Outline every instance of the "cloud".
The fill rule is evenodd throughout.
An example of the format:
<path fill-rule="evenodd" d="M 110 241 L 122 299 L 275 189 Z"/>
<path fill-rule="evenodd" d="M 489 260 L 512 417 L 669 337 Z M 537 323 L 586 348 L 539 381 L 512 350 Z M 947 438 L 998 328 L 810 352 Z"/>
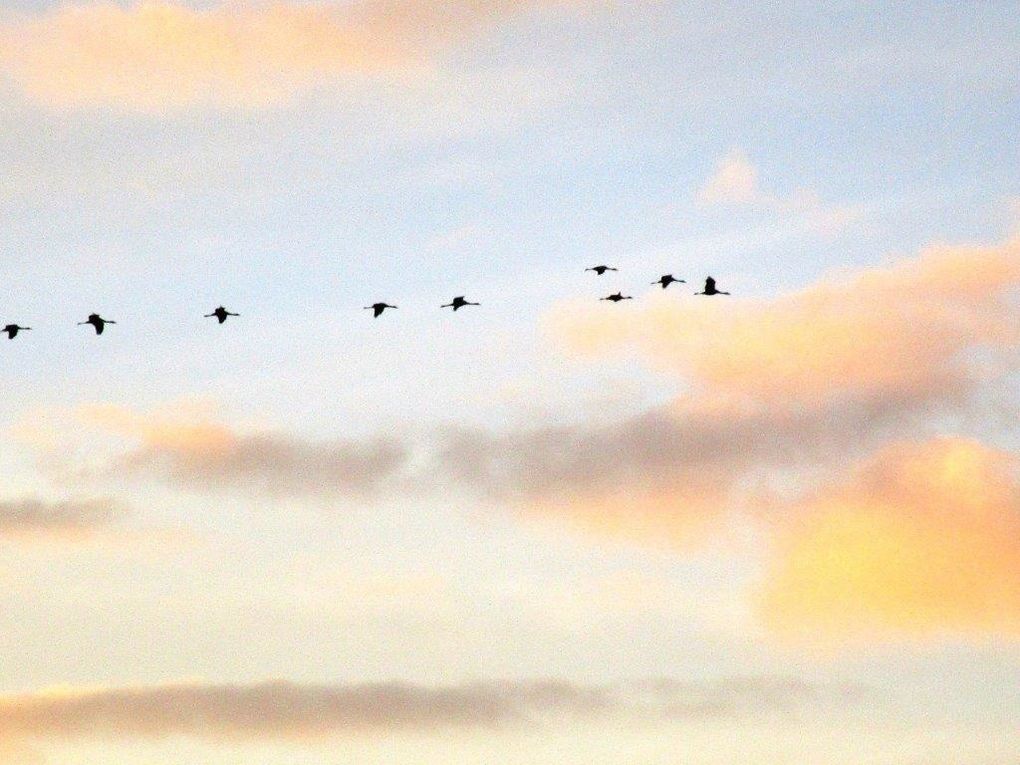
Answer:
<path fill-rule="evenodd" d="M 614 529 L 645 529 L 670 542 L 715 525 L 736 509 L 753 509 L 776 483 L 785 492 L 809 485 L 817 473 L 900 437 L 928 432 L 938 415 L 965 412 L 976 395 L 1016 366 L 1020 332 L 1020 309 L 1012 295 L 1020 285 L 1020 239 L 989 247 L 933 247 L 891 265 L 838 274 L 806 288 L 770 299 L 678 300 L 657 295 L 619 311 L 581 303 L 562 306 L 548 318 L 552 335 L 582 357 L 633 356 L 676 380 L 683 393 L 659 410 L 614 426 L 549 429 L 495 440 L 476 439 L 457 451 L 459 469 L 487 481 L 533 488 L 534 505 Z"/>
<path fill-rule="evenodd" d="M 650 411 L 616 422 L 594 422 L 501 431 L 457 428 L 434 433 L 324 442 L 235 428 L 200 413 L 138 413 L 100 404 L 79 408 L 75 420 L 114 435 L 113 456 L 100 458 L 99 476 L 153 477 L 176 489 L 294 497 L 377 497 L 415 492 L 447 498 L 460 494 L 540 516 L 567 520 L 594 531 L 682 548 L 725 530 L 731 517 L 755 524 L 773 545 L 759 613 L 777 635 L 834 634 L 932 635 L 953 632 L 1016 635 L 1020 630 L 1020 489 L 1016 457 L 961 438 L 935 438 L 952 419 L 974 412 L 989 391 L 1016 372 L 1020 355 L 1020 239 L 987 246 L 934 246 L 894 263 L 832 274 L 807 287 L 769 298 L 682 299 L 658 293 L 630 307 L 567 303 L 547 318 L 552 335 L 581 358 L 636 359 L 677 382 L 676 398 Z"/>
<path fill-rule="evenodd" d="M 478 683 L 446 687 L 428 687 L 397 683 L 366 685 L 318 685 L 272 682 L 245 686 L 189 684 L 91 690 L 61 690 L 26 695 L 0 696 L 0 737 L 8 740 L 104 738 L 158 738 L 181 735 L 207 739 L 301 739 L 376 731 L 384 733 L 403 730 L 433 731 L 445 727 L 535 727 L 553 716 L 586 719 L 630 715 L 646 720 L 735 715 L 787 711 L 831 700 L 841 700 L 855 690 L 836 686 L 816 686 L 778 678 L 763 678 L 698 684 L 663 680 L 605 686 L 585 686 L 562 681 Z"/>
<path fill-rule="evenodd" d="M 713 171 L 696 193 L 696 201 L 705 206 L 747 207 L 775 216 L 796 220 L 809 230 L 830 236 L 837 233 L 861 217 L 863 211 L 860 206 L 848 205 L 835 205 L 824 202 L 814 190 L 801 188 L 785 196 L 768 191 L 762 186 L 758 169 L 741 149 L 734 149 L 718 161 Z"/>
<path fill-rule="evenodd" d="M 742 151 L 735 149 L 720 160 L 711 175 L 698 192 L 698 199 L 707 204 L 724 203 L 752 203 L 760 200 L 762 194 L 759 184 L 759 175 L 757 169 Z"/>
<path fill-rule="evenodd" d="M 98 529 L 103 528 L 124 515 L 125 511 L 111 500 L 47 502 L 37 499 L 16 500 L 0 501 L 0 539 L 11 538 L 41 538 L 78 539 L 89 536 Z"/>
<path fill-rule="evenodd" d="M 553 331 L 579 353 L 592 356 L 636 349 L 651 367 L 677 376 L 691 384 L 693 401 L 770 409 L 785 413 L 808 410 L 840 402 L 891 401 L 905 407 L 951 397 L 1002 372 L 975 362 L 970 353 L 982 349 L 1000 356 L 1020 344 L 1019 308 L 1012 296 L 1020 286 L 1020 238 L 1002 244 L 988 247 L 936 246 L 895 264 L 838 274 L 795 292 L 769 299 L 727 299 L 711 301 L 677 301 L 662 297 L 614 314 L 570 304 L 552 316 Z"/>
<path fill-rule="evenodd" d="M 406 445 L 393 438 L 379 438 L 367 441 L 343 440 L 328 442 L 314 442 L 275 433 L 241 433 L 225 425 L 199 416 L 176 418 L 157 413 L 141 414 L 110 405 L 89 405 L 80 408 L 76 414 L 78 420 L 130 440 L 135 446 L 111 459 L 100 470 L 108 476 L 129 475 L 152 476 L 180 488 L 201 491 L 234 489 L 263 495 L 285 497 L 344 496 L 367 497 L 391 488 L 404 477 L 410 454 Z"/>
<path fill-rule="evenodd" d="M 495 432 L 485 429 L 447 429 L 427 438 L 389 436 L 383 439 L 316 441 L 276 432 L 248 432 L 182 406 L 167 411 L 135 412 L 114 405 L 84 405 L 71 413 L 71 427 L 56 427 L 43 440 L 29 433 L 53 477 L 70 485 L 118 486 L 125 481 L 155 481 L 179 492 L 231 492 L 256 498 L 374 501 L 394 496 L 458 496 L 516 510 L 522 514 L 565 519 L 587 530 L 682 546 L 717 532 L 722 518 L 742 505 L 742 477 L 770 465 L 784 465 L 803 457 L 842 454 L 848 441 L 829 436 L 836 415 L 832 409 L 775 423 L 763 412 L 737 413 L 722 419 L 681 415 L 667 407 L 611 424 L 582 424 Z M 848 432 L 860 431 L 862 421 L 888 416 L 885 412 L 862 409 L 844 413 Z M 80 454 L 76 444 L 85 431 L 91 448 Z"/>
<path fill-rule="evenodd" d="M 95 404 L 77 410 L 75 420 L 117 436 L 113 455 L 68 476 L 154 478 L 174 488 L 192 491 L 232 491 L 274 497 L 376 498 L 400 492 L 401 496 L 458 493 L 542 515 L 563 518 L 593 530 L 682 545 L 726 529 L 728 519 L 757 509 L 774 490 L 801 492 L 827 470 L 897 439 L 927 436 L 937 416 L 965 413 L 978 394 L 1016 367 L 1020 328 L 1013 292 L 1020 286 L 1020 241 L 985 247 L 934 247 L 890 265 L 837 274 L 800 290 L 767 299 L 686 299 L 657 295 L 620 311 L 580 303 L 562 306 L 547 319 L 553 335 L 582 358 L 637 355 L 646 365 L 675 379 L 681 391 L 673 401 L 623 421 L 508 430 L 450 428 L 425 437 L 415 434 L 319 442 L 274 432 L 245 432 L 200 413 L 140 413 Z M 61 454 L 75 452 L 62 443 Z"/>
<path fill-rule="evenodd" d="M 875 443 L 884 429 L 911 416 L 883 401 L 866 405 L 775 413 L 764 407 L 714 406 L 712 401 L 679 402 L 620 422 L 604 425 L 582 424 L 495 434 L 483 430 L 449 433 L 433 460 L 435 475 L 444 478 L 452 488 L 478 492 L 497 502 L 510 503 L 525 513 L 559 517 L 593 531 L 684 547 L 724 530 L 730 515 L 756 507 L 755 494 L 766 473 L 818 464 Z"/>
<path fill-rule="evenodd" d="M 719 519 L 740 506 L 746 489 L 744 478 L 767 467 L 841 455 L 853 444 L 862 449 L 870 442 L 860 431 L 902 415 L 881 405 L 792 413 L 777 422 L 767 410 L 702 413 L 672 405 L 607 425 L 588 423 L 500 432 L 483 429 L 448 428 L 427 437 L 409 435 L 321 442 L 275 432 L 247 432 L 181 406 L 173 411 L 136 412 L 116 406 L 92 404 L 80 407 L 71 414 L 78 431 L 53 436 L 42 448 L 57 456 L 44 458 L 59 479 L 76 484 L 86 481 L 154 480 L 176 490 L 194 492 L 234 492 L 255 497 L 370 501 L 391 496 L 462 496 L 531 513 L 561 517 L 591 530 L 685 545 L 718 529 Z M 86 461 L 77 462 L 75 443 L 82 425 L 93 429 Z M 114 436 L 109 447 L 102 445 L 101 435 Z M 837 423 L 842 423 L 841 436 L 832 434 Z"/>
<path fill-rule="evenodd" d="M 484 3 L 470 0 L 364 0 L 350 4 L 284 1 L 238 5 L 228 4 L 203 9 L 165 0 L 145 0 L 127 5 L 104 2 L 57 6 L 40 14 L 23 16 L 0 29 L 0 69 L 28 94 L 42 103 L 59 107 L 107 106 L 148 113 L 160 113 L 206 105 L 225 108 L 260 108 L 276 106 L 317 85 L 375 74 L 404 74 L 429 68 L 435 55 L 467 35 L 536 6 L 555 4 L 557 0 L 492 0 Z"/>
<path fill-rule="evenodd" d="M 905 636 L 976 632 L 1020 636 L 1020 458 L 966 439 L 946 438 L 889 446 L 847 476 L 839 477 L 800 500 L 784 522 L 777 545 L 777 557 L 766 584 L 761 610 L 765 621 L 782 634 L 845 637 L 897 634 Z"/>
<path fill-rule="evenodd" d="M 0 741 L 0 764 L 7 765 L 43 765 L 46 761 L 44 755 L 33 748 L 28 747 L 20 743 L 4 741 Z"/>

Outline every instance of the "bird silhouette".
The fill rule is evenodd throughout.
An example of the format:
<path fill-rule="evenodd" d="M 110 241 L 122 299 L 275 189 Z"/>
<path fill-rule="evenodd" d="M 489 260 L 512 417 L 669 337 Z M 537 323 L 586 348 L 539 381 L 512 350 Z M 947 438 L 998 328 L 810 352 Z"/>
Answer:
<path fill-rule="evenodd" d="M 85 322 L 78 323 L 78 326 L 89 325 L 93 326 L 97 335 L 102 335 L 106 324 L 116 324 L 116 321 L 102 319 L 98 314 L 92 313 Z"/>
<path fill-rule="evenodd" d="M 666 289 L 673 283 L 686 283 L 685 280 L 674 278 L 672 274 L 663 275 L 658 281 L 652 283 L 652 285 L 661 285 L 662 289 Z"/>
<path fill-rule="evenodd" d="M 465 306 L 478 306 L 481 304 L 467 301 L 464 296 L 458 296 L 453 299 L 452 303 L 441 306 L 443 308 L 452 308 L 454 312 Z"/>
<path fill-rule="evenodd" d="M 380 317 L 386 309 L 395 309 L 399 307 L 380 302 L 364 308 L 367 310 L 373 310 L 374 314 L 374 318 Z"/>
<path fill-rule="evenodd" d="M 12 340 L 22 331 L 27 331 L 32 329 L 29 327 L 22 327 L 16 324 L 11 324 L 4 327 L 0 332 L 7 333 L 10 340 Z"/>
<path fill-rule="evenodd" d="M 618 269 L 604 265 L 600 265 L 585 269 L 585 271 L 594 271 L 598 276 L 602 276 L 608 271 L 618 271 Z"/>
<path fill-rule="evenodd" d="M 204 316 L 206 318 L 214 317 L 218 319 L 219 324 L 223 324 L 229 316 L 239 316 L 239 314 L 227 311 L 222 305 L 209 314 Z"/>
<path fill-rule="evenodd" d="M 719 295 L 730 295 L 730 293 L 721 291 L 716 288 L 716 280 L 711 277 L 707 277 L 704 290 L 703 292 L 695 293 L 697 295 L 704 295 L 708 296 Z"/>
<path fill-rule="evenodd" d="M 630 296 L 622 296 L 622 294 L 618 292 L 609 296 L 599 299 L 603 301 L 608 301 L 616 303 L 621 302 L 619 301 L 634 299 Z"/>

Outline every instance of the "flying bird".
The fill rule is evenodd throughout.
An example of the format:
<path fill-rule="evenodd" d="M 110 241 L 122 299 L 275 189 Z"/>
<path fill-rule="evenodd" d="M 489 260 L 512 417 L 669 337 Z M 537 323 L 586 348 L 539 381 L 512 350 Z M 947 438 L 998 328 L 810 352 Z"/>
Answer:
<path fill-rule="evenodd" d="M 8 334 L 9 339 L 12 340 L 22 331 L 27 331 L 32 329 L 29 327 L 22 327 L 16 324 L 11 324 L 4 327 L 1 331 Z"/>
<path fill-rule="evenodd" d="M 695 293 L 697 295 L 704 295 L 708 296 L 719 295 L 730 295 L 730 293 L 721 291 L 716 288 L 716 280 L 711 277 L 707 277 L 704 290 L 703 292 Z"/>
<path fill-rule="evenodd" d="M 675 279 L 671 273 L 663 276 L 657 281 L 652 283 L 652 285 L 661 285 L 662 289 L 666 289 L 673 283 L 687 283 L 682 279 Z"/>
<path fill-rule="evenodd" d="M 600 265 L 585 269 L 585 271 L 594 271 L 598 276 L 602 276 L 608 271 L 618 271 L 618 269 L 604 265 Z"/>
<path fill-rule="evenodd" d="M 380 317 L 386 309 L 395 309 L 399 307 L 380 302 L 364 308 L 367 310 L 373 310 L 374 314 L 374 318 Z"/>
<path fill-rule="evenodd" d="M 227 311 L 222 305 L 209 314 L 204 316 L 206 318 L 214 317 L 218 319 L 219 324 L 222 324 L 231 316 L 237 317 L 239 314 Z"/>
<path fill-rule="evenodd" d="M 79 322 L 77 326 L 90 325 L 94 328 L 97 335 L 102 335 L 106 324 L 116 324 L 116 321 L 102 319 L 98 314 L 92 313 L 85 322 Z"/>
<path fill-rule="evenodd" d="M 619 301 L 634 299 L 630 296 L 622 296 L 622 294 L 618 292 L 609 296 L 599 299 L 603 301 L 608 301 L 616 303 L 621 302 Z"/>
<path fill-rule="evenodd" d="M 465 306 L 478 306 L 481 304 L 467 301 L 464 296 L 458 296 L 453 299 L 452 303 L 441 306 L 443 308 L 452 308 L 454 312 Z"/>

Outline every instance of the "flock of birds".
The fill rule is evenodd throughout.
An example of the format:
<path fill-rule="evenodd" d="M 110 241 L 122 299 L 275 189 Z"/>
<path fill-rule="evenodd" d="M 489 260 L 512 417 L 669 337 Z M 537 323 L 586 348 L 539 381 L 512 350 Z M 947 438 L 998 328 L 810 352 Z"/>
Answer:
<path fill-rule="evenodd" d="M 96 335 L 103 335 L 107 324 L 116 324 L 116 321 L 104 319 L 99 314 L 93 313 L 83 322 L 79 322 L 78 326 L 90 326 L 94 328 Z M 731 294 L 717 289 L 716 279 L 707 276 L 703 291 L 694 294 L 709 296 Z M 236 317 L 240 315 L 229 311 L 221 305 L 203 318 L 216 318 L 221 325 L 230 317 Z M 455 312 L 467 306 L 477 306 L 481 304 L 468 301 L 465 296 L 457 296 L 449 303 L 441 306 L 441 308 L 450 308 Z M 30 331 L 32 327 L 26 327 L 15 324 L 7 324 L 0 332 L 7 334 L 9 339 L 13 341 L 22 331 Z M 685 280 L 676 278 L 671 274 L 665 274 L 651 285 L 659 285 L 665 290 L 672 284 L 685 284 Z M 365 307 L 365 310 L 372 310 L 375 318 L 382 316 L 386 310 L 399 307 L 381 301 Z M 598 265 L 584 270 L 593 272 L 599 276 L 603 276 L 610 271 L 618 271 L 618 269 L 605 265 Z M 633 296 L 624 296 L 620 291 L 599 300 L 617 303 L 626 300 L 632 300 Z"/>

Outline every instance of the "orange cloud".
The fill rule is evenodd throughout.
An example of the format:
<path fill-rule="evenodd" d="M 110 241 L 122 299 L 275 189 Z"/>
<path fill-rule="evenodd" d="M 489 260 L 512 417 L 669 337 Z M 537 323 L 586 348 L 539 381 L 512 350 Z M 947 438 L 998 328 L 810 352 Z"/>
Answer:
<path fill-rule="evenodd" d="M 214 420 L 203 411 L 189 411 L 187 405 L 178 406 L 174 413 L 139 413 L 116 406 L 93 404 L 80 407 L 74 414 L 79 422 L 130 442 L 128 449 L 117 448 L 109 459 L 99 461 L 99 473 L 110 478 L 119 475 L 149 475 L 184 489 L 211 490 L 233 489 L 273 496 L 366 496 L 389 486 L 403 477 L 409 456 L 406 445 L 391 437 L 362 441 L 341 440 L 314 442 L 276 433 L 240 431 Z"/>
<path fill-rule="evenodd" d="M 116 435 L 139 440 L 146 448 L 162 450 L 200 457 L 226 454 L 237 448 L 239 439 L 232 429 L 208 419 L 200 412 L 182 413 L 177 417 L 155 414 L 143 414 L 109 404 L 86 404 L 79 408 L 76 416 L 84 423 L 97 426 Z"/>
<path fill-rule="evenodd" d="M 611 312 L 592 307 L 561 309 L 553 318 L 553 328 L 572 348 L 591 355 L 624 349 L 640 351 L 652 367 L 675 374 L 693 385 L 696 407 L 765 406 L 783 411 L 821 407 L 837 400 L 863 401 L 898 398 L 915 401 L 956 392 L 993 374 L 967 358 L 967 352 L 983 349 L 1002 351 L 1020 346 L 1020 311 L 1009 295 L 1020 286 L 1020 238 L 987 247 L 931 247 L 916 257 L 890 266 L 840 274 L 794 293 L 770 299 L 682 300 L 661 296 L 640 307 Z"/>
<path fill-rule="evenodd" d="M 278 2 L 197 9 L 169 0 L 146 0 L 129 6 L 107 2 L 60 6 L 37 16 L 25 16 L 0 31 L 0 68 L 32 98 L 58 107 L 107 106 L 156 113 L 202 105 L 249 108 L 273 107 L 316 85 L 341 78 L 427 67 L 434 54 L 471 31 L 540 4 L 539 0 L 429 0 L 365 0 L 353 4 Z"/>
<path fill-rule="evenodd" d="M 896 633 L 908 636 L 955 632 L 984 632 L 1020 636 L 1020 459 L 969 440 L 941 439 L 925 443 L 893 446 L 883 451 L 841 483 L 819 489 L 798 503 L 792 517 L 779 533 L 776 562 L 769 575 L 762 603 L 762 615 L 770 626 L 785 635 L 811 634 L 836 637 Z"/>
<path fill-rule="evenodd" d="M 759 492 L 778 486 L 800 490 L 830 466 L 878 448 L 890 438 L 921 438 L 929 431 L 932 411 L 959 412 L 973 393 L 1015 364 L 1020 324 L 1010 292 L 1020 284 L 1020 242 L 988 247 L 937 247 L 890 266 L 847 273 L 793 293 L 766 300 L 655 297 L 634 308 L 581 307 L 556 313 L 553 326 L 571 347 L 589 354 L 635 351 L 686 386 L 683 394 L 664 406 L 618 423 L 584 423 L 495 433 L 484 429 L 447 431 L 426 442 L 402 435 L 366 441 L 311 442 L 282 434 L 241 432 L 202 416 L 139 414 L 94 405 L 78 412 L 89 422 L 137 443 L 108 462 L 104 474 L 149 475 L 183 489 L 244 491 L 281 496 L 367 496 L 393 490 L 424 492 L 467 490 L 502 505 L 566 519 L 586 529 L 683 546 L 725 528 L 729 517 L 757 504 Z M 974 352 L 989 351 L 978 365 Z"/>
<path fill-rule="evenodd" d="M 789 494 L 810 485 L 815 476 L 884 444 L 894 432 L 897 438 L 926 437 L 935 412 L 962 412 L 975 393 L 1016 367 L 1020 335 L 1020 306 L 1014 296 L 1020 285 L 1020 238 L 999 245 L 983 247 L 932 247 L 892 265 L 837 274 L 804 289 L 769 299 L 699 298 L 657 294 L 626 308 L 572 304 L 558 308 L 549 319 L 553 335 L 581 356 L 636 355 L 650 367 L 677 379 L 684 391 L 661 410 L 610 428 L 575 428 L 569 437 L 549 432 L 505 446 L 484 473 L 502 475 L 509 463 L 522 462 L 512 473 L 521 481 L 543 482 L 532 505 L 620 534 L 652 529 L 659 538 L 674 542 L 720 525 L 727 514 L 757 505 L 759 492 L 778 487 Z M 477 444 L 461 452 L 461 460 L 480 459 L 487 450 Z M 519 452 L 530 455 L 528 461 L 508 456 Z"/>
<path fill-rule="evenodd" d="M 10 501 L 0 501 L 0 539 L 44 539 L 50 541 L 80 541 L 126 515 L 126 510 L 112 500 L 48 502 L 33 498 Z"/>
<path fill-rule="evenodd" d="M 653 367 L 676 377 L 684 393 L 661 407 L 618 422 L 572 424 L 505 431 L 450 429 L 426 438 L 413 434 L 390 434 L 383 438 L 318 442 L 273 432 L 248 432 L 223 425 L 202 414 L 138 414 L 111 407 L 85 407 L 77 417 L 121 437 L 108 460 L 89 452 L 93 477 L 153 477 L 175 488 L 301 498 L 354 496 L 362 500 L 397 490 L 404 496 L 467 494 L 495 505 L 560 518 L 597 532 L 684 546 L 726 529 L 732 517 L 742 523 L 773 490 L 795 497 L 818 478 L 896 438 L 918 440 L 930 437 L 935 414 L 962 414 L 975 395 L 1016 367 L 1020 317 L 1012 294 L 1020 284 L 1020 239 L 989 247 L 934 247 L 890 266 L 850 272 L 773 299 L 655 297 L 633 307 L 582 306 L 559 309 L 551 322 L 570 347 L 587 354 L 637 353 Z M 91 475 L 88 468 L 68 474 L 78 479 Z"/>
<path fill-rule="evenodd" d="M 644 482 L 615 490 L 602 488 L 589 491 L 579 487 L 573 491 L 533 497 L 519 508 L 524 515 L 533 515 L 537 518 L 561 517 L 583 531 L 665 548 L 690 548 L 710 537 L 720 535 L 721 520 L 731 506 L 725 493 L 711 487 L 681 486 L 670 480 L 670 485 L 659 489 L 643 486 Z"/>
<path fill-rule="evenodd" d="M 607 686 L 573 684 L 565 681 L 481 682 L 445 687 L 397 683 L 350 685 L 312 685 L 277 681 L 250 685 L 212 685 L 199 683 L 123 688 L 57 690 L 32 694 L 0 696 L 0 738 L 8 740 L 154 738 L 183 735 L 215 740 L 302 739 L 377 731 L 385 734 L 405 730 L 442 730 L 462 728 L 507 728 L 540 729 L 551 719 L 592 720 L 627 717 L 667 720 L 734 716 L 753 711 L 787 710 L 826 702 L 843 701 L 853 688 L 809 684 L 769 677 L 757 679 L 684 684 L 664 679 Z"/>
<path fill-rule="evenodd" d="M 20 743 L 6 741 L 0 740 L 0 765 L 44 765 L 46 759 L 43 754 Z"/>

